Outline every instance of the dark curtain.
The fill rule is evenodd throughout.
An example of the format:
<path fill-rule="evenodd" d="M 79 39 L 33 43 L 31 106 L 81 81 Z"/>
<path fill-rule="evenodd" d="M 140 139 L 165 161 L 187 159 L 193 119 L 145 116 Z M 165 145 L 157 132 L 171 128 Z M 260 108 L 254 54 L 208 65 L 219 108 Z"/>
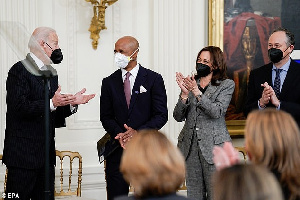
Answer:
<path fill-rule="evenodd" d="M 281 17 L 282 25 L 283 27 L 288 29 L 295 35 L 295 39 L 296 43 L 295 44 L 295 48 L 296 50 L 300 50 L 300 6 L 300 0 L 282 0 L 282 4 Z"/>

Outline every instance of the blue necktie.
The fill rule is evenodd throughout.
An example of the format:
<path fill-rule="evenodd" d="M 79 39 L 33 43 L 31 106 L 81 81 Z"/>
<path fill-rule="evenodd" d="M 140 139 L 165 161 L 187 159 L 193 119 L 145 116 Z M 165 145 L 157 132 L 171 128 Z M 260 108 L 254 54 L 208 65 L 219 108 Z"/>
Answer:
<path fill-rule="evenodd" d="M 275 93 L 277 97 L 278 98 L 279 98 L 280 90 L 281 81 L 280 78 L 280 74 L 282 70 L 283 69 L 275 69 L 276 73 L 276 76 L 274 80 L 274 86 L 273 88 Z"/>

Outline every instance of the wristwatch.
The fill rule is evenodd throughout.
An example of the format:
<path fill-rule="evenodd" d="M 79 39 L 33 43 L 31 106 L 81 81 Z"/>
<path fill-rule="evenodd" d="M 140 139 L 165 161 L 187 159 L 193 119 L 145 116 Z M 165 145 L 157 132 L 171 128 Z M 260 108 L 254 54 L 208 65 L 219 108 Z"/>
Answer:
<path fill-rule="evenodd" d="M 196 97 L 199 102 L 202 97 L 202 93 L 203 95 L 202 91 L 200 94 L 196 96 Z"/>

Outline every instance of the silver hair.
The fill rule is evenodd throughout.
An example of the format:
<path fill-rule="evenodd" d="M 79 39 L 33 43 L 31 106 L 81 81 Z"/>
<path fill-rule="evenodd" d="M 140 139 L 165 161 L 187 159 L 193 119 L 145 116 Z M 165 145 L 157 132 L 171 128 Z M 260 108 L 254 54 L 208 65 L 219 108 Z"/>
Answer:
<path fill-rule="evenodd" d="M 38 27 L 40 28 L 36 28 L 32 34 L 29 40 L 28 47 L 31 50 L 37 49 L 36 50 L 40 48 L 39 42 L 42 40 L 46 42 L 48 41 L 48 38 L 51 33 L 55 33 L 57 32 L 53 29 L 49 27 Z"/>

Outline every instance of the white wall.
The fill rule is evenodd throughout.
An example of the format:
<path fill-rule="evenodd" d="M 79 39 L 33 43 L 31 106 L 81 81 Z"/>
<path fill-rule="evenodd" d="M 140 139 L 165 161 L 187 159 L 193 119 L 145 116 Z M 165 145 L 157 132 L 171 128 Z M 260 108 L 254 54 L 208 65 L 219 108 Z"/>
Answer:
<path fill-rule="evenodd" d="M 88 93 L 94 93 L 98 94 L 92 101 L 79 107 L 78 113 L 70 117 L 67 121 L 67 127 L 58 129 L 56 135 L 56 145 L 58 150 L 79 151 L 83 158 L 83 169 L 82 196 L 98 199 L 105 199 L 105 182 L 103 166 L 99 164 L 96 149 L 96 141 L 105 134 L 99 119 L 99 98 L 102 79 L 117 69 L 114 63 L 113 54 L 114 44 L 117 39 L 125 35 L 131 35 L 137 38 L 140 43 L 139 61 L 144 66 L 162 74 L 166 86 L 168 98 L 169 120 L 162 130 L 175 144 L 182 124 L 175 122 L 172 116 L 172 112 L 178 97 L 179 90 L 175 80 L 175 72 L 180 71 L 187 75 L 193 70 L 196 55 L 201 48 L 208 44 L 207 38 L 208 30 L 207 26 L 208 0 L 120 0 L 106 9 L 106 22 L 107 30 L 101 31 L 99 45 L 96 51 L 92 47 L 88 29 L 93 14 L 92 5 L 84 0 L 50 0 L 46 1 L 36 0 L 0 0 L 0 58 L 0 87 L 1 91 L 0 96 L 0 153 L 2 152 L 4 136 L 6 107 L 5 98 L 5 82 L 9 68 L 17 61 L 24 58 L 27 52 L 26 46 L 29 36 L 36 26 L 50 26 L 57 30 L 60 41 L 60 46 L 64 54 L 64 60 L 60 65 L 55 66 L 59 74 L 59 82 L 64 92 L 75 93 L 85 86 Z M 4 21 L 9 21 L 8 24 L 13 24 L 13 34 L 24 32 L 28 37 L 15 36 L 8 33 L 7 27 L 2 25 Z M 4 176 L 0 173 L 0 184 Z"/>

